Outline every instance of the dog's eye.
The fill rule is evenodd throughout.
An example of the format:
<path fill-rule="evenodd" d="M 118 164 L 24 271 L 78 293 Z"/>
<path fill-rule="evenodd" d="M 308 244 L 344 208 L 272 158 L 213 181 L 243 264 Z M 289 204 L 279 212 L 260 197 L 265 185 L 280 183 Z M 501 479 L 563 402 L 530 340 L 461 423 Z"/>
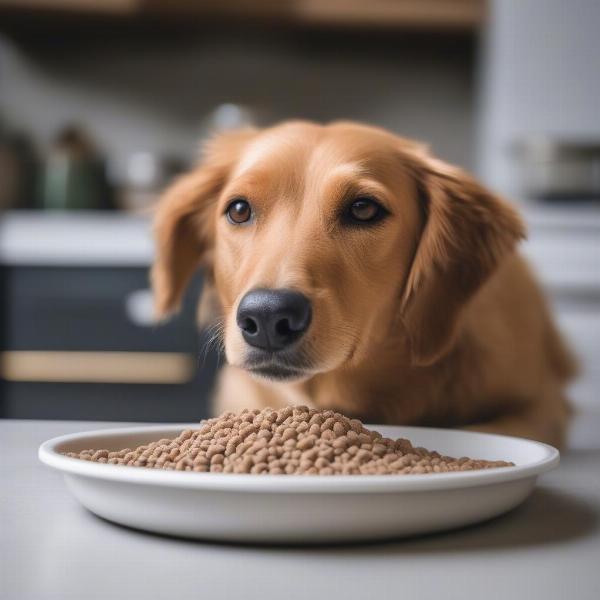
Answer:
<path fill-rule="evenodd" d="M 376 222 L 384 218 L 387 212 L 380 204 L 373 199 L 368 197 L 359 197 L 352 201 L 347 208 L 345 216 L 347 221 L 351 224 L 366 224 Z"/>
<path fill-rule="evenodd" d="M 252 210 L 248 201 L 242 198 L 238 198 L 229 203 L 226 211 L 226 215 L 230 223 L 235 224 L 242 224 L 248 222 L 252 215 Z"/>

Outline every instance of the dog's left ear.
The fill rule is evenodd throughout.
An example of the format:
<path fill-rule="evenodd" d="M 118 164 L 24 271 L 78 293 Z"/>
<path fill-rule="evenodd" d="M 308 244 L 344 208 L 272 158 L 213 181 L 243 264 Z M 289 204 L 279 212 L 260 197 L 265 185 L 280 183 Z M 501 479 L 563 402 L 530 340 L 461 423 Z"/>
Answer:
<path fill-rule="evenodd" d="M 212 216 L 212 207 L 223 179 L 222 174 L 211 168 L 201 167 L 180 177 L 164 194 L 159 203 L 155 217 L 156 256 L 151 273 L 151 279 L 154 292 L 156 316 L 161 319 L 167 318 L 177 311 L 184 291 L 196 270 L 206 263 L 206 259 L 213 245 Z"/>
<path fill-rule="evenodd" d="M 402 309 L 402 319 L 408 335 L 413 365 L 423 366 L 432 364 L 449 350 L 455 338 L 464 306 L 495 271 L 501 261 L 513 251 L 518 241 L 525 236 L 525 227 L 517 212 L 506 202 L 492 194 L 462 170 L 423 154 L 413 158 L 411 168 L 417 181 L 425 222 L 412 266 L 406 283 Z"/>

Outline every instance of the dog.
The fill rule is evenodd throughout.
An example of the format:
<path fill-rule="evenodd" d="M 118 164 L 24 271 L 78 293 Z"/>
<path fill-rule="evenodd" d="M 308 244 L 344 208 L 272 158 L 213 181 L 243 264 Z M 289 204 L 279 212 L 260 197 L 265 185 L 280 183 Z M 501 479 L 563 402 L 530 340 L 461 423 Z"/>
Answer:
<path fill-rule="evenodd" d="M 324 125 L 294 120 L 261 130 L 252 128 L 222 133 L 207 143 L 201 164 L 171 184 L 160 200 L 155 215 L 156 256 L 151 275 L 158 317 L 163 319 L 176 312 L 188 282 L 199 267 L 204 270 L 204 288 L 198 314 L 201 325 L 216 321 L 228 364 L 220 371 L 215 398 L 215 412 L 299 404 L 332 409 L 374 423 L 450 427 L 522 436 L 560 446 L 564 440 L 570 409 L 563 389 L 576 370 L 574 360 L 556 328 L 540 288 L 515 247 L 527 232 L 519 215 L 510 204 L 491 193 L 462 170 L 433 157 L 425 146 L 378 128 L 349 121 Z"/>

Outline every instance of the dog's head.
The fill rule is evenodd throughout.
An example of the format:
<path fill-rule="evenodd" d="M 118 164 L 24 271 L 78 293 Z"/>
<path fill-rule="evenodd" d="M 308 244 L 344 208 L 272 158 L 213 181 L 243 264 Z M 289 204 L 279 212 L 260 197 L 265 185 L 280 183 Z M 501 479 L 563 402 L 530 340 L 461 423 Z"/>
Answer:
<path fill-rule="evenodd" d="M 173 184 L 161 201 L 156 218 L 157 256 L 152 272 L 158 313 L 162 318 L 176 310 L 188 281 L 199 266 L 206 270 L 207 294 L 216 293 L 228 361 L 257 375 L 274 379 L 297 379 L 367 361 L 374 345 L 400 339 L 406 360 L 415 365 L 431 364 L 451 347 L 464 306 L 523 235 L 523 225 L 514 211 L 460 170 L 431 157 L 425 147 L 379 129 L 351 123 L 336 123 L 326 126 L 293 121 L 265 130 L 246 130 L 221 135 L 208 144 L 202 164 Z"/>

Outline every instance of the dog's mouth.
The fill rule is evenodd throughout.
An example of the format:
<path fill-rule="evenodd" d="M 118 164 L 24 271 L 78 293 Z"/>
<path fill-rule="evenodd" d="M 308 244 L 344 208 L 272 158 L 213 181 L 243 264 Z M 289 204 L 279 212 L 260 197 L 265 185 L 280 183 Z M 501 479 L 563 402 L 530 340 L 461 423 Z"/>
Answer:
<path fill-rule="evenodd" d="M 312 370 L 309 362 L 303 354 L 297 352 L 291 353 L 280 353 L 252 352 L 246 358 L 241 366 L 255 376 L 276 381 L 289 381 L 301 379 L 310 376 Z"/>
<path fill-rule="evenodd" d="M 276 365 L 265 365 L 267 366 L 260 367 L 248 368 L 247 370 L 254 375 L 264 378 L 277 381 L 291 381 L 305 378 L 307 374 L 305 371 L 293 369 Z"/>

